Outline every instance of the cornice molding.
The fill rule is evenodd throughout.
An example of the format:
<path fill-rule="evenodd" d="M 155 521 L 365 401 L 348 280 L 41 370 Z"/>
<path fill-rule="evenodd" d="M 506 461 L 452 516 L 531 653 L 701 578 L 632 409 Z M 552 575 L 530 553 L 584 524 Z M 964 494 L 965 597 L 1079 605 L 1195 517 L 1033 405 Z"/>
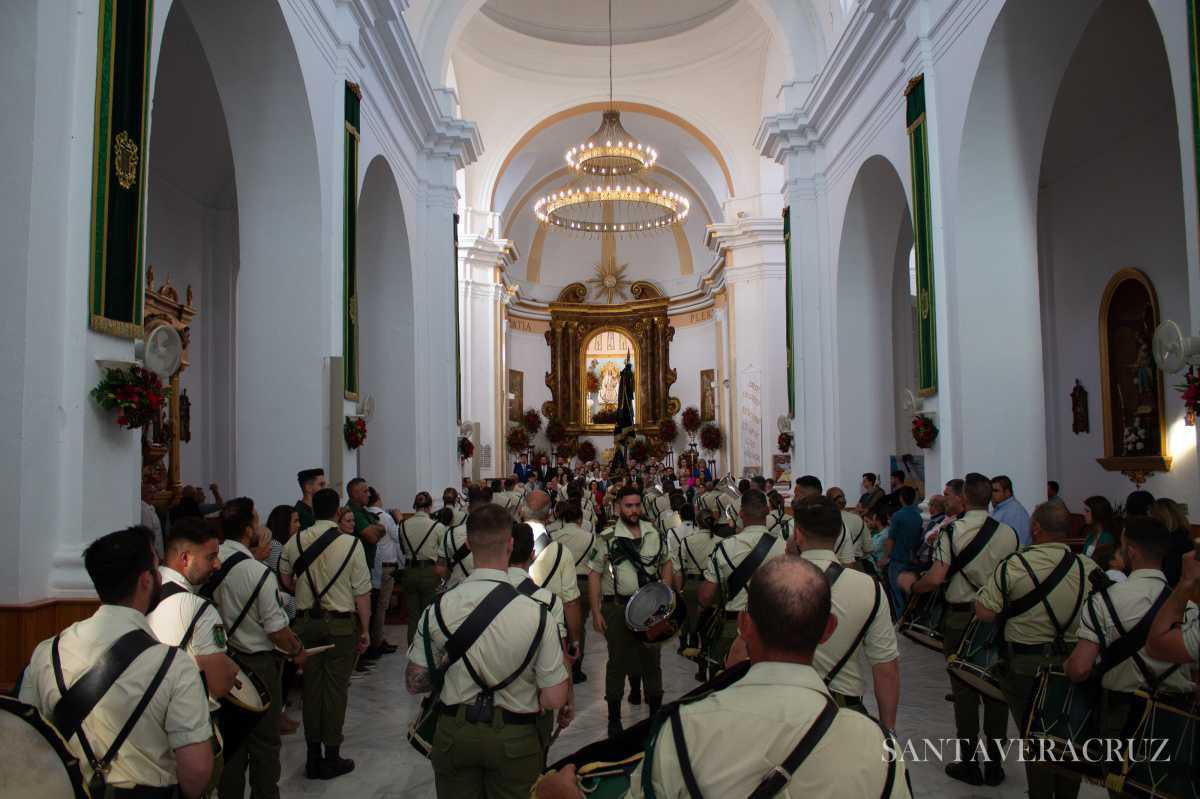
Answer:
<path fill-rule="evenodd" d="M 783 245 L 783 222 L 781 217 L 740 217 L 730 222 L 715 223 L 706 226 L 705 246 L 718 253 L 766 244 L 774 244 Z"/>

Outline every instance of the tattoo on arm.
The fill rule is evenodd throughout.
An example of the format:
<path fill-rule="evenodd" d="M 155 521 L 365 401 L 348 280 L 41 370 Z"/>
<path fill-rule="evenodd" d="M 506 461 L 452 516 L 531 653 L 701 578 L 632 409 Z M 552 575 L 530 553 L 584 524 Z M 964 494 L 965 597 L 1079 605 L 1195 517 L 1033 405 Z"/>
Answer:
<path fill-rule="evenodd" d="M 429 670 L 414 663 L 407 664 L 405 676 L 407 689 L 410 693 L 414 694 L 429 693 L 432 689 L 432 682 Z"/>

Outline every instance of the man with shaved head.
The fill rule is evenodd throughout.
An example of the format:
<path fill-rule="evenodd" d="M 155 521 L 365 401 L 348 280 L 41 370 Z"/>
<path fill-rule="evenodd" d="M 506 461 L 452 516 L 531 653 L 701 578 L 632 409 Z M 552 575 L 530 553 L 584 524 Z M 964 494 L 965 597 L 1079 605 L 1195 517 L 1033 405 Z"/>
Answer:
<path fill-rule="evenodd" d="M 858 712 L 838 708 L 812 662 L 817 647 L 837 630 L 837 619 L 831 615 L 830 587 L 824 573 L 810 561 L 789 555 L 772 559 L 761 567 L 748 588 L 748 606 L 738 615 L 739 648 L 751 661 L 745 675 L 728 687 L 664 709 L 650 733 L 653 744 L 631 777 L 627 797 L 641 798 L 646 769 L 654 795 L 660 796 L 831 795 L 831 784 L 839 796 L 908 797 L 910 793 L 897 742 L 880 724 Z M 577 786 L 573 765 L 540 781 L 536 796 L 546 799 L 583 797 Z M 810 731 L 824 729 L 806 754 L 800 744 Z M 746 742 L 754 742 L 755 756 L 746 757 Z M 699 794 L 688 789 L 690 777 Z"/>
<path fill-rule="evenodd" d="M 581 595 L 575 572 L 575 559 L 571 551 L 562 544 L 553 540 L 545 526 L 550 519 L 552 500 L 550 494 L 542 490 L 528 491 L 523 500 L 519 511 L 520 519 L 533 529 L 535 559 L 529 568 L 530 577 L 539 587 L 546 589 L 559 598 L 563 605 L 568 635 L 568 650 L 573 657 L 578 657 L 582 626 Z"/>

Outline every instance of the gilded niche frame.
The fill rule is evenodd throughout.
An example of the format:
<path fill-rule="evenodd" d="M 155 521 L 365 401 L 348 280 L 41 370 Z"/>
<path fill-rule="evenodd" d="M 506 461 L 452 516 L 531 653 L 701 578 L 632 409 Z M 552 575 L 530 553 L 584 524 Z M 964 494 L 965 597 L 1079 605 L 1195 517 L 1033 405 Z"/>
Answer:
<path fill-rule="evenodd" d="M 1104 429 L 1104 457 L 1096 460 L 1105 470 L 1122 472 L 1140 487 L 1152 473 L 1169 472 L 1173 462 L 1168 450 L 1162 373 L 1151 357 L 1153 334 L 1161 319 L 1155 290 L 1147 275 L 1135 268 L 1124 268 L 1115 273 L 1105 288 L 1099 314 L 1101 389 Z M 1127 433 L 1135 438 L 1138 428 L 1144 431 L 1140 448 L 1131 448 L 1125 440 Z M 1112 341 L 1114 333 L 1123 334 L 1120 341 Z M 1133 399 L 1132 404 L 1125 396 L 1127 388 Z M 1145 387 L 1145 381 L 1153 381 L 1153 386 Z M 1132 413 L 1127 412 L 1129 403 L 1134 406 Z M 1132 371 L 1132 377 L 1122 375 L 1126 371 Z"/>
<path fill-rule="evenodd" d="M 636 429 L 640 432 L 654 434 L 662 420 L 679 411 L 679 399 L 669 396 L 669 390 L 676 380 L 676 371 L 669 366 L 669 346 L 675 332 L 668 319 L 668 300 L 663 297 L 654 297 L 617 305 L 591 305 L 580 302 L 555 302 L 550 304 L 551 322 L 545 337 L 551 351 L 551 370 L 545 374 L 545 384 L 550 389 L 551 399 L 542 406 L 543 415 L 562 422 L 569 435 L 613 433 L 613 423 L 591 424 L 586 421 L 587 346 L 597 334 L 610 331 L 623 335 L 632 342 L 634 360 Z"/>

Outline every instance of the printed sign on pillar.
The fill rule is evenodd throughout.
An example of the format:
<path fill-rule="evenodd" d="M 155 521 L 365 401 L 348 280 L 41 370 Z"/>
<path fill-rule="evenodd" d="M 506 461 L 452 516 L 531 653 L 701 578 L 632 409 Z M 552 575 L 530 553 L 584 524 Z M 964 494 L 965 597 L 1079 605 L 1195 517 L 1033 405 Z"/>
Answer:
<path fill-rule="evenodd" d="M 738 417 L 742 472 L 743 476 L 762 474 L 762 376 L 760 368 L 748 367 L 739 374 Z"/>

